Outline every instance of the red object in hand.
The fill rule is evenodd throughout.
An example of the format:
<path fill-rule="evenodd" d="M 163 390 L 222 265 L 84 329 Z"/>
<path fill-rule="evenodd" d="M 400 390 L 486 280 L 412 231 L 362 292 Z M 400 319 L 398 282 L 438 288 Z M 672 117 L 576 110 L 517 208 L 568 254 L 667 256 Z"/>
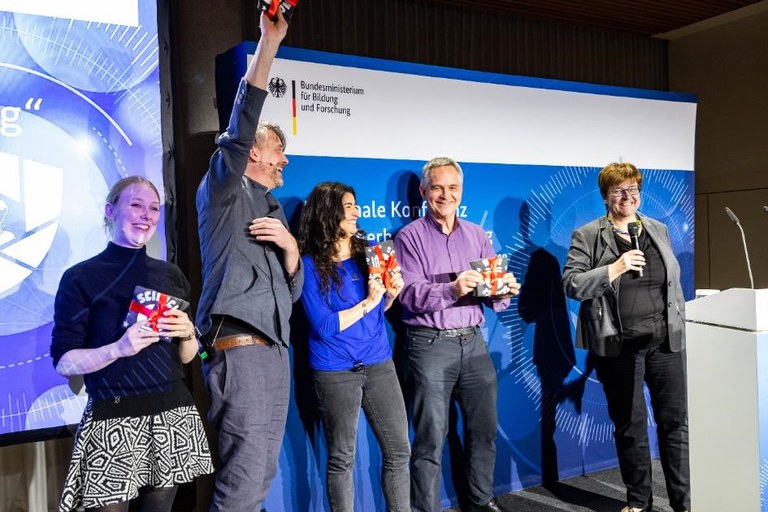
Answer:
<path fill-rule="evenodd" d="M 129 307 L 130 311 L 132 311 L 147 317 L 147 324 L 153 331 L 158 332 L 158 320 L 163 317 L 164 313 L 174 308 L 168 306 L 168 296 L 164 294 L 161 294 L 155 307 L 156 308 L 150 308 L 135 301 L 132 301 Z"/>
<path fill-rule="evenodd" d="M 482 297 L 489 297 L 497 295 L 502 295 L 510 292 L 510 288 L 504 283 L 503 278 L 507 271 L 508 256 L 505 253 L 492 257 L 470 262 L 470 268 L 480 273 L 483 278 L 483 282 L 479 283 L 475 291 L 475 296 Z"/>
<path fill-rule="evenodd" d="M 504 277 L 505 271 L 500 272 L 496 272 L 496 265 L 498 257 L 488 258 L 489 265 L 489 269 L 482 272 L 481 273 L 486 283 L 490 283 L 491 288 L 490 293 L 491 296 L 496 295 L 498 288 L 499 281 Z"/>
<path fill-rule="evenodd" d="M 167 311 L 175 309 L 185 310 L 189 307 L 189 303 L 176 297 L 154 290 L 140 286 L 136 286 L 134 290 L 134 296 L 129 305 L 127 315 L 123 322 L 122 327 L 127 328 L 139 321 L 147 321 L 146 327 L 156 332 L 160 332 L 158 324 L 158 320 L 164 316 Z M 161 340 L 167 341 L 171 338 L 165 337 L 161 333 Z"/>
<path fill-rule="evenodd" d="M 294 10 L 297 6 L 299 0 L 259 0 L 258 4 L 258 8 L 266 13 L 271 20 L 276 20 L 278 10 L 282 10 L 284 16 L 286 21 L 290 22 Z"/>
<path fill-rule="evenodd" d="M 372 266 L 369 266 L 369 274 L 381 274 L 385 288 L 389 289 L 393 288 L 391 272 L 395 270 L 398 266 L 398 264 L 394 252 L 390 253 L 389 255 L 385 255 L 379 245 L 372 247 L 381 265 L 376 267 Z"/>

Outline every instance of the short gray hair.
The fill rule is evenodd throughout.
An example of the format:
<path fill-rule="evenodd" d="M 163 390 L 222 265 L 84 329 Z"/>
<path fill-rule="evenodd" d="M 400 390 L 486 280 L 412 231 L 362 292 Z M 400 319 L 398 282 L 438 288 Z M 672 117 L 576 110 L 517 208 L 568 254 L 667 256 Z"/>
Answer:
<path fill-rule="evenodd" d="M 424 189 L 429 189 L 431 177 L 430 175 L 432 170 L 439 167 L 452 166 L 457 170 L 459 177 L 459 182 L 463 184 L 463 171 L 460 165 L 453 159 L 446 157 L 438 157 L 430 160 L 423 166 L 420 185 Z"/>
<path fill-rule="evenodd" d="M 278 124 L 270 121 L 261 121 L 258 126 L 252 145 L 256 147 L 262 147 L 265 142 L 269 132 L 274 133 L 279 139 L 283 147 L 284 152 L 286 148 L 286 138 L 284 133 Z"/>

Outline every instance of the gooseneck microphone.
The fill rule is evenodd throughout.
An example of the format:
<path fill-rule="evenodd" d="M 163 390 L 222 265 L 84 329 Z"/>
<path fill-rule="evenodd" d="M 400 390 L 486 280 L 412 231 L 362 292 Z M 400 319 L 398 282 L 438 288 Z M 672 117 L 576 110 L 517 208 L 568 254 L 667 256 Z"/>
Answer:
<path fill-rule="evenodd" d="M 639 224 L 636 222 L 631 222 L 627 224 L 627 230 L 629 234 L 631 242 L 632 249 L 636 250 L 640 250 L 639 241 Z M 643 277 L 643 270 L 641 267 L 637 272 L 639 277 Z"/>
<path fill-rule="evenodd" d="M 752 290 L 754 288 L 754 283 L 748 251 L 747 247 L 745 234 L 743 229 L 737 216 L 733 213 L 729 207 L 725 207 L 725 211 L 733 223 L 736 224 L 740 231 L 743 244 L 750 281 Z"/>

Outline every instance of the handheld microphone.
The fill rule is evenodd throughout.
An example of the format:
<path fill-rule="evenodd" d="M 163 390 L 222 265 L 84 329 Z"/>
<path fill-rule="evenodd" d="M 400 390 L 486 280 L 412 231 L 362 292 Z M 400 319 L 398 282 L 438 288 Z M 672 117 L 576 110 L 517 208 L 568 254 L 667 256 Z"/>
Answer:
<path fill-rule="evenodd" d="M 729 207 L 725 207 L 725 211 L 732 222 L 737 225 L 740 231 L 743 244 L 750 281 L 752 290 L 754 288 L 754 283 L 748 251 L 747 247 L 745 234 L 743 229 L 737 216 L 733 213 Z"/>
<path fill-rule="evenodd" d="M 636 222 L 631 222 L 627 224 L 627 230 L 629 234 L 631 242 L 632 249 L 636 250 L 640 250 L 639 241 L 639 224 Z M 643 277 L 643 270 L 641 267 L 637 272 L 639 277 Z"/>

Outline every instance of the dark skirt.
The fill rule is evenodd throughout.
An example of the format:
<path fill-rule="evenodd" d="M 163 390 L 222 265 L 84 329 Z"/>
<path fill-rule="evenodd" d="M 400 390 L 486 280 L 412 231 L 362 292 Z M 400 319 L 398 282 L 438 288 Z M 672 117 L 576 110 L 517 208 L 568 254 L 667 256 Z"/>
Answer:
<path fill-rule="evenodd" d="M 99 420 L 93 420 L 93 403 L 89 400 L 75 438 L 72 456 L 59 508 L 60 512 L 70 511 L 79 507 L 94 508 L 134 499 L 142 487 L 170 487 L 190 481 L 200 475 L 212 473 L 214 469 L 207 440 L 200 417 L 196 409 L 190 406 L 178 407 L 161 413 L 135 417 L 124 417 Z"/>

